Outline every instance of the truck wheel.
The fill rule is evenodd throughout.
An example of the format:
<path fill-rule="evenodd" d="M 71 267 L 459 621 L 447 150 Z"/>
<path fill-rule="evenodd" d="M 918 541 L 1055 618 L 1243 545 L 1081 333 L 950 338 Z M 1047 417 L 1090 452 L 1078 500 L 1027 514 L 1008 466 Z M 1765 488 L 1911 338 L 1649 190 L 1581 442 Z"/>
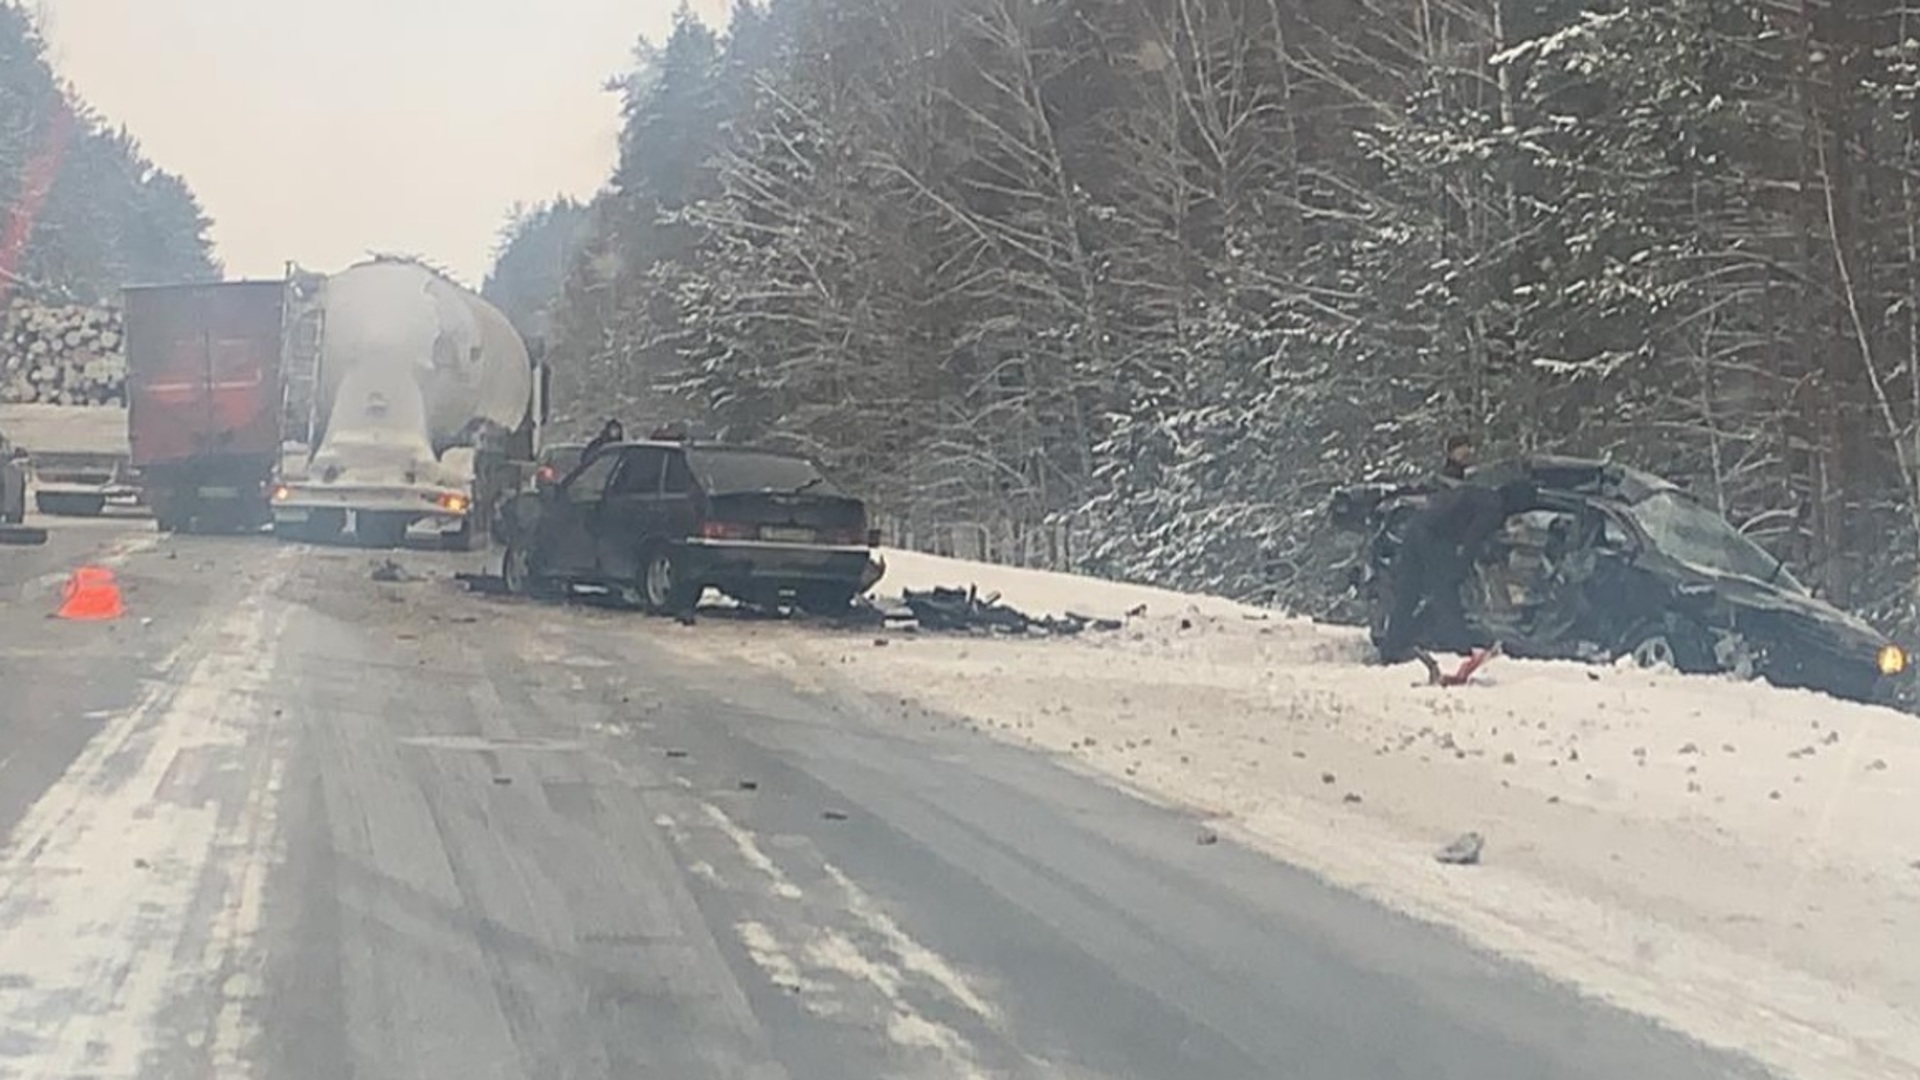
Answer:
<path fill-rule="evenodd" d="M 657 615 L 676 615 L 689 611 L 696 606 L 703 587 L 691 581 L 686 571 L 685 560 L 668 544 L 655 544 L 648 548 L 641 558 L 641 597 L 648 611 Z"/>
<path fill-rule="evenodd" d="M 412 517 L 404 513 L 380 512 L 363 512 L 357 515 L 355 528 L 357 537 L 362 546 L 373 548 L 394 548 L 403 546 L 407 531 L 412 522 Z"/>
<path fill-rule="evenodd" d="M 37 492 L 35 496 L 36 506 L 41 513 L 57 516 L 98 516 L 104 511 L 106 496 L 81 493 Z"/>
<path fill-rule="evenodd" d="M 191 513 L 184 512 L 172 501 L 156 501 L 153 505 L 153 513 L 157 529 L 164 533 L 172 533 L 189 531 L 192 521 Z"/>

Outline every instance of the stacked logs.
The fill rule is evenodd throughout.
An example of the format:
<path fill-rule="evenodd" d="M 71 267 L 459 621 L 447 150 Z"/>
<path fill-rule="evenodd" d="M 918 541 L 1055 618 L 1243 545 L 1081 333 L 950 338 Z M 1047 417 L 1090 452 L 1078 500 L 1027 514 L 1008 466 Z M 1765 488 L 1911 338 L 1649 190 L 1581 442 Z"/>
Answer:
<path fill-rule="evenodd" d="M 47 305 L 16 298 L 0 323 L 0 401 L 72 405 L 124 405 L 126 400 L 126 372 L 121 315 L 118 309 L 80 305 Z"/>

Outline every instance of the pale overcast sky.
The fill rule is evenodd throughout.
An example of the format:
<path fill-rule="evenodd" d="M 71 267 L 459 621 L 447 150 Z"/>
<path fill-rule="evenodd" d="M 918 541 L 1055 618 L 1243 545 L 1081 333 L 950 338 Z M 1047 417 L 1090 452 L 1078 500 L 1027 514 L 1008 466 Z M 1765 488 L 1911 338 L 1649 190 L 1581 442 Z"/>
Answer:
<path fill-rule="evenodd" d="M 315 269 L 336 270 L 372 249 L 415 252 L 444 264 L 477 287 L 507 206 L 564 193 L 587 196 L 604 183 L 614 158 L 619 104 L 601 83 L 628 68 L 637 37 L 663 38 L 678 0 L 37 0 L 57 68 L 100 113 L 129 127 L 158 165 L 184 175 L 216 222 L 213 234 L 230 276 L 278 276 L 289 258 Z M 728 0 L 694 0 L 693 9 L 715 24 L 722 23 Z"/>

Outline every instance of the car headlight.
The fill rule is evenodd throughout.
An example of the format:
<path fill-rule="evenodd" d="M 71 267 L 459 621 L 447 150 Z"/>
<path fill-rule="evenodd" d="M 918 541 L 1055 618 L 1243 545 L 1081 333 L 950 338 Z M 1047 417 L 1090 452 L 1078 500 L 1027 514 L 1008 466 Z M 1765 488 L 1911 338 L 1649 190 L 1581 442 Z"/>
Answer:
<path fill-rule="evenodd" d="M 1877 667 L 1883 675 L 1891 676 L 1900 674 L 1907 668 L 1908 656 L 1899 645 L 1887 644 L 1880 649 L 1877 655 Z"/>

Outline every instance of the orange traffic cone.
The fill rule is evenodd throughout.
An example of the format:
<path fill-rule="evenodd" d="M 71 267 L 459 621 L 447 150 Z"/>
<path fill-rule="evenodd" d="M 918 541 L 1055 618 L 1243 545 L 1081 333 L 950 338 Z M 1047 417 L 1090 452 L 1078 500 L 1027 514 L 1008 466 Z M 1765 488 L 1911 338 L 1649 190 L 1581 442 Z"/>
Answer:
<path fill-rule="evenodd" d="M 120 590 L 110 569 L 97 566 L 83 566 L 73 571 L 64 589 L 62 605 L 55 614 L 58 618 L 83 621 L 102 621 L 116 619 L 125 613 Z"/>

